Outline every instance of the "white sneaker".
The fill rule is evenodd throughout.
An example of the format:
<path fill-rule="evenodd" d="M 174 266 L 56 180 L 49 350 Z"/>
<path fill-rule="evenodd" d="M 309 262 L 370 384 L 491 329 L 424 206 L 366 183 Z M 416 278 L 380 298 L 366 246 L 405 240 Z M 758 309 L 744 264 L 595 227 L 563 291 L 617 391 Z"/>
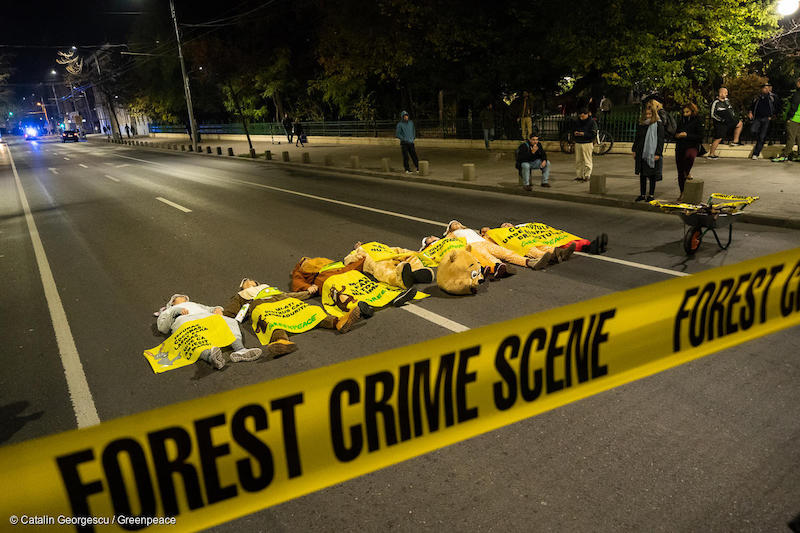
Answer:
<path fill-rule="evenodd" d="M 758 155 L 754 155 L 750 158 L 753 160 L 756 160 L 760 159 L 760 156 Z"/>
<path fill-rule="evenodd" d="M 231 362 L 247 362 L 256 360 L 261 357 L 263 351 L 259 348 L 249 348 L 251 349 L 244 348 L 244 349 L 232 352 L 230 355 Z"/>

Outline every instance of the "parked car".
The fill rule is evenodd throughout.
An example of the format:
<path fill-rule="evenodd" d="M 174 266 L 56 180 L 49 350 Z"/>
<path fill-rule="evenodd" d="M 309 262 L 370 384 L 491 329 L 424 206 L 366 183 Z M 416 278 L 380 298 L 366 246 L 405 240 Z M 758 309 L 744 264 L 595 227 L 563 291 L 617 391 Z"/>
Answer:
<path fill-rule="evenodd" d="M 69 141 L 79 142 L 79 136 L 77 131 L 73 130 L 64 130 L 61 135 L 62 143 Z"/>

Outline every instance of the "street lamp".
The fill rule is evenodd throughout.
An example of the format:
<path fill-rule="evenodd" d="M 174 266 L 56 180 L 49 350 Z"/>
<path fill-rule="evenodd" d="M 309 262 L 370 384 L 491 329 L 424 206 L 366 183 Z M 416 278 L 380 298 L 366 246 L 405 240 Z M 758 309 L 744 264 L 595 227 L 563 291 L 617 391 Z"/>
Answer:
<path fill-rule="evenodd" d="M 797 0 L 779 0 L 777 7 L 778 14 L 782 16 L 787 16 L 792 14 L 796 12 L 800 7 L 800 2 Z"/>

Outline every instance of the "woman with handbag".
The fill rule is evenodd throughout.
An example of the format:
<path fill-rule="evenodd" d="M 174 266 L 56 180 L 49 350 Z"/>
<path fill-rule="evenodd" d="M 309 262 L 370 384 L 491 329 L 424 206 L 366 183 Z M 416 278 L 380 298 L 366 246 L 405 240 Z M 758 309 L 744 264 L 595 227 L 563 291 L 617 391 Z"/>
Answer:
<path fill-rule="evenodd" d="M 690 174 L 696 157 L 702 156 L 705 152 L 702 142 L 704 134 L 703 124 L 698 116 L 698 107 L 691 102 L 684 105 L 682 109 L 682 116 L 677 128 L 675 138 L 675 155 L 678 174 L 678 184 L 681 193 L 678 200 L 682 200 L 685 183 L 687 179 L 691 179 Z"/>

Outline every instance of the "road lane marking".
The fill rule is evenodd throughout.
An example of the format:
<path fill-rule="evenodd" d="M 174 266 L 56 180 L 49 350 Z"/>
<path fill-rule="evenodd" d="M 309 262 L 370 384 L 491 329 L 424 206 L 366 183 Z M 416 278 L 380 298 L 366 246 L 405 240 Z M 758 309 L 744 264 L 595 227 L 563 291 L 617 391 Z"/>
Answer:
<path fill-rule="evenodd" d="M 395 212 L 328 198 L 301 192 L 233 178 L 225 178 L 205 177 L 219 182 L 230 183 L 232 182 L 276 191 L 335 204 L 406 219 L 447 228 L 448 224 L 443 222 L 413 216 Z M 630 267 L 653 271 L 673 276 L 679 277 L 691 275 L 684 272 L 609 257 L 602 255 L 579 253 L 583 257 L 611 262 Z M 113 155 L 121 157 L 168 168 L 169 165 L 118 154 Z M 174 174 L 179 173 L 173 170 L 169 170 Z M 189 179 L 196 179 L 194 176 Z"/>
<path fill-rule="evenodd" d="M 127 166 L 131 166 L 130 165 L 126 163 L 124 164 L 115 165 L 116 168 L 122 168 Z"/>
<path fill-rule="evenodd" d="M 65 160 L 70 160 L 70 158 L 65 156 L 65 157 L 62 158 Z"/>
<path fill-rule="evenodd" d="M 404 305 L 399 308 L 404 310 L 419 317 L 434 323 L 453 332 L 461 332 L 468 331 L 470 328 L 461 324 L 416 305 Z"/>
<path fill-rule="evenodd" d="M 192 210 L 171 201 L 161 197 L 156 197 L 156 199 L 164 203 L 182 211 L 187 213 L 192 212 Z"/>
<path fill-rule="evenodd" d="M 88 166 L 84 164 L 81 163 L 81 164 L 78 165 L 84 168 L 88 168 Z"/>
<path fill-rule="evenodd" d="M 59 173 L 57 169 L 52 167 L 48 167 L 48 170 L 52 172 L 53 174 L 58 175 Z"/>
<path fill-rule="evenodd" d="M 38 267 L 63 367 L 70 397 L 79 429 L 99 424 L 100 421 L 67 318 L 42 242 L 9 147 L 9 157 L 17 189 L 24 212 Z"/>
<path fill-rule="evenodd" d="M 109 175 L 105 175 L 104 177 L 108 178 L 108 179 L 113 181 L 116 182 L 120 182 L 120 180 L 114 177 Z"/>

